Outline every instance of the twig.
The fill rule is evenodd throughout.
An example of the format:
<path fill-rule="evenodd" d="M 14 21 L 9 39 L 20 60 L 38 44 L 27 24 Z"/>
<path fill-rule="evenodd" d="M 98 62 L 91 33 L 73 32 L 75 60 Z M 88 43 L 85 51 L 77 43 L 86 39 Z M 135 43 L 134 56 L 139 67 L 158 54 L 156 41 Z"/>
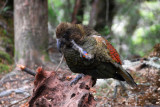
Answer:
<path fill-rule="evenodd" d="M 58 70 L 63 61 L 64 57 L 64 55 L 62 55 L 60 62 L 57 67 L 55 71 L 59 71 Z"/>
<path fill-rule="evenodd" d="M 133 61 L 132 59 L 132 61 L 128 60 L 124 60 L 124 65 L 122 66 L 126 69 L 130 67 L 135 66 L 141 64 L 143 64 L 140 66 L 145 65 L 147 65 L 153 67 L 157 69 L 160 69 L 160 64 L 159 64 L 154 61 L 160 61 L 160 58 L 156 57 L 150 57 L 152 58 L 148 58 L 138 59 Z"/>
<path fill-rule="evenodd" d="M 11 72 L 7 74 L 0 79 L 0 87 L 1 87 L 3 83 L 4 85 L 4 81 L 12 76 L 16 75 L 18 73 L 17 69 L 16 71 L 12 70 L 15 72 Z"/>
<path fill-rule="evenodd" d="M 9 105 L 8 107 L 12 107 L 12 106 L 17 104 L 29 98 L 30 96 L 30 95 L 14 103 Z"/>
<path fill-rule="evenodd" d="M 132 62 L 140 61 L 145 60 L 149 60 L 146 58 L 139 58 L 130 60 Z"/>
<path fill-rule="evenodd" d="M 21 71 L 23 71 L 34 76 L 36 75 L 36 72 L 35 72 L 28 68 L 25 68 Z"/>
<path fill-rule="evenodd" d="M 3 10 L 7 4 L 8 2 L 8 0 L 6 0 L 5 4 L 3 5 L 0 12 L 0 14 L 2 10 L 3 12 Z"/>
<path fill-rule="evenodd" d="M 8 96 L 9 95 L 13 92 L 18 94 L 22 94 L 27 95 L 29 94 L 24 91 L 29 87 L 24 86 L 24 87 L 19 88 L 15 89 L 3 90 L 5 91 L 0 92 L 0 97 Z"/>
<path fill-rule="evenodd" d="M 17 65 L 21 70 L 31 75 L 35 76 L 36 74 L 37 73 L 28 68 L 22 65 Z"/>

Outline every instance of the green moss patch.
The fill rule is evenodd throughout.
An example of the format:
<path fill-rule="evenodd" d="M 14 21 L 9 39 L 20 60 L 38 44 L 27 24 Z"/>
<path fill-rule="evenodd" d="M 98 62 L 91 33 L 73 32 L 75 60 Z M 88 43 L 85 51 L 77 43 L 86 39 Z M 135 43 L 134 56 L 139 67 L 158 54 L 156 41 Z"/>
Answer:
<path fill-rule="evenodd" d="M 1 64 L 0 62 L 0 73 L 3 72 L 9 72 L 10 68 L 11 67 L 5 64 Z"/>
<path fill-rule="evenodd" d="M 11 64 L 13 63 L 13 61 L 9 54 L 5 52 L 1 51 L 0 52 L 0 63 Z"/>

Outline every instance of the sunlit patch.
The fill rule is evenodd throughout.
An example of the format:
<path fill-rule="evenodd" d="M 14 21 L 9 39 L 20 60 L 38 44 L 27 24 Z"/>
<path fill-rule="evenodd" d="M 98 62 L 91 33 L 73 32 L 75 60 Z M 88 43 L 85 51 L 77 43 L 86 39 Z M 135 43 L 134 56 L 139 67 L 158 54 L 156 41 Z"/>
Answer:
<path fill-rule="evenodd" d="M 26 67 L 23 65 L 21 65 L 17 64 L 16 66 L 20 68 L 22 70 L 24 70 Z"/>

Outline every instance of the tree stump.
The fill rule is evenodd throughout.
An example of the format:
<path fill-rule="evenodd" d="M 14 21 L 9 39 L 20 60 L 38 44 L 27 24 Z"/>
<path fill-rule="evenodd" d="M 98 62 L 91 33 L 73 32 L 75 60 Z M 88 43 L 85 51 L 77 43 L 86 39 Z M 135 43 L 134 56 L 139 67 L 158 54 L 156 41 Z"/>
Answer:
<path fill-rule="evenodd" d="M 51 72 L 45 71 L 40 66 L 37 70 L 37 75 L 36 73 L 34 84 L 35 86 L 33 90 L 33 94 L 29 102 L 29 106 L 32 107 L 95 107 L 96 105 L 96 101 L 95 101 L 93 96 L 90 92 L 90 88 L 95 84 L 96 80 L 91 78 L 90 76 L 85 76 L 75 85 L 70 86 L 70 82 L 66 77 L 62 77 L 60 78 L 57 73 L 53 71 Z"/>

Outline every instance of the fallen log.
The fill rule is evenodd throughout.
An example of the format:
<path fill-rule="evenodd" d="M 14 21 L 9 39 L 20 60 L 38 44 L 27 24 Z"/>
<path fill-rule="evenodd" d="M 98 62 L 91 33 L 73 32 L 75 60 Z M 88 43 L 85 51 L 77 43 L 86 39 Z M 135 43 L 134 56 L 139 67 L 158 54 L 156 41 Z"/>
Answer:
<path fill-rule="evenodd" d="M 54 71 L 46 71 L 41 67 L 40 67 L 36 70 L 37 72 L 35 76 L 34 86 L 33 93 L 30 99 L 29 103 L 29 107 L 61 107 L 95 107 L 96 105 L 96 101 L 95 101 L 93 96 L 90 92 L 91 87 L 95 85 L 96 81 L 97 80 L 93 79 L 89 76 L 85 76 L 75 85 L 70 86 L 70 80 L 72 80 L 65 77 L 59 77 L 57 73 Z"/>

